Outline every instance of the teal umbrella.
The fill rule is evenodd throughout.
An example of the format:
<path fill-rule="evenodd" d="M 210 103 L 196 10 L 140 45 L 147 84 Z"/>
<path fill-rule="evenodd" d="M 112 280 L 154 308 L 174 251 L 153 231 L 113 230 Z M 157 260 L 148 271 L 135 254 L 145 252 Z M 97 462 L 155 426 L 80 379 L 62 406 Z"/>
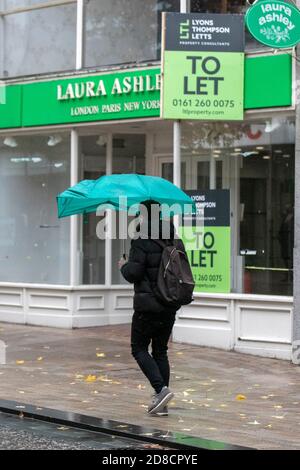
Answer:
<path fill-rule="evenodd" d="M 111 208 L 117 210 L 127 210 L 146 200 L 154 200 L 162 204 L 173 206 L 176 204 L 176 208 L 172 209 L 172 213 L 195 213 L 195 204 L 187 194 L 169 181 L 159 177 L 134 174 L 115 174 L 103 176 L 96 180 L 84 180 L 61 193 L 57 197 L 58 215 L 60 218 L 77 214 L 83 214 L 96 212 L 100 205 L 104 208 Z"/>

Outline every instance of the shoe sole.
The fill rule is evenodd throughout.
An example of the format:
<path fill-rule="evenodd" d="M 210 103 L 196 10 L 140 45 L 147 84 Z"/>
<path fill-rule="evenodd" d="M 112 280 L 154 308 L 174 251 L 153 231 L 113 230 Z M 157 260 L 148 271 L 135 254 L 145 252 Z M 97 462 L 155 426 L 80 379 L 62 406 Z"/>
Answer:
<path fill-rule="evenodd" d="M 169 416 L 169 413 L 159 412 L 155 412 L 157 413 L 152 413 L 153 416 L 161 417 L 165 417 Z"/>
<path fill-rule="evenodd" d="M 157 412 L 160 412 L 169 401 L 174 397 L 174 393 L 173 392 L 169 392 L 162 400 L 157 406 L 149 411 L 148 410 L 148 414 L 157 414 Z"/>

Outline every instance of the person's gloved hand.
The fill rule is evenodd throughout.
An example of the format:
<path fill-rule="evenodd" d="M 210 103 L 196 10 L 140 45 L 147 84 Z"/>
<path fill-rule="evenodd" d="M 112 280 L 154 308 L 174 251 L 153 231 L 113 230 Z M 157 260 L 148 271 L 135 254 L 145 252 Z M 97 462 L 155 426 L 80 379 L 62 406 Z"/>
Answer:
<path fill-rule="evenodd" d="M 127 259 L 126 256 L 122 256 L 119 261 L 118 263 L 119 269 L 121 269 L 123 265 L 127 263 Z"/>

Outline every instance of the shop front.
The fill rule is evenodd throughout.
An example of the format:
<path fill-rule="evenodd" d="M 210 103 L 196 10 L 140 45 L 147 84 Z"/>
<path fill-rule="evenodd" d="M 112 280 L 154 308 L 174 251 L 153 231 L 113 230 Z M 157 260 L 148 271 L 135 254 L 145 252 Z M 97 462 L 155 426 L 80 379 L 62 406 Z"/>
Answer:
<path fill-rule="evenodd" d="M 100 218 L 95 215 L 57 220 L 55 194 L 82 179 L 94 179 L 104 174 L 133 172 L 161 176 L 172 181 L 174 148 L 173 122 L 159 119 L 159 68 L 114 73 L 102 76 L 70 77 L 52 81 L 12 83 L 6 92 L 16 104 L 16 93 L 22 98 L 19 127 L 1 129 L 1 301 L 0 320 L 5 321 L 72 328 L 129 322 L 132 312 L 132 289 L 120 275 L 117 264 L 122 252 L 122 240 L 97 239 L 96 228 Z M 281 90 L 281 99 L 274 88 L 274 99 L 281 100 L 283 106 L 255 108 L 246 112 L 244 121 L 212 122 L 186 121 L 181 125 L 181 186 L 186 190 L 229 189 L 231 238 L 230 291 L 226 293 L 214 292 L 196 292 L 194 303 L 179 312 L 173 340 L 290 358 L 293 267 L 293 225 L 295 129 L 291 90 Z M 93 113 L 101 107 L 108 111 L 110 119 L 96 122 Z M 258 96 L 251 97 L 251 83 L 245 102 L 257 106 Z M 124 82 L 124 75 L 135 78 Z M 109 90 L 117 90 L 108 99 Z M 247 80 L 251 80 L 251 66 Z M 272 99 L 264 94 L 263 100 Z M 125 247 L 129 251 L 129 239 Z"/>
<path fill-rule="evenodd" d="M 55 197 L 58 193 L 82 179 L 96 179 L 102 175 L 114 173 L 134 173 L 156 175 L 174 181 L 179 156 L 181 187 L 188 191 L 229 190 L 230 260 L 228 267 L 229 287 L 222 291 L 196 290 L 194 302 L 178 312 L 173 341 L 230 349 L 259 355 L 290 359 L 292 338 L 295 161 L 295 67 L 292 49 L 275 54 L 263 51 L 247 53 L 245 67 L 244 119 L 236 121 L 185 120 L 180 123 L 180 139 L 176 138 L 173 121 L 160 118 L 161 69 L 159 61 L 143 67 L 117 67 L 101 72 L 90 70 L 5 80 L 5 99 L 1 99 L 0 128 L 0 321 L 67 328 L 88 327 L 131 322 L 133 287 L 125 282 L 118 269 L 118 261 L 123 251 L 123 242 L 120 238 L 103 240 L 97 237 L 97 225 L 102 218 L 94 214 L 58 220 Z M 120 222 L 108 213 L 109 228 L 118 234 Z M 195 259 L 195 268 L 201 277 L 205 273 L 205 266 Z M 129 252 L 130 240 L 125 240 L 125 248 Z"/>

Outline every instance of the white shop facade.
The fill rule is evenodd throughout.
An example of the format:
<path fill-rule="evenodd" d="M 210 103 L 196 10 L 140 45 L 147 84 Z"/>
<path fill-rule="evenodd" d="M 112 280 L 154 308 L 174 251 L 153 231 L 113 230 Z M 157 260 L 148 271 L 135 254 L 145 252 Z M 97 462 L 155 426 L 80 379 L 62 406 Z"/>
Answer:
<path fill-rule="evenodd" d="M 57 219 L 55 195 L 82 179 L 94 179 L 110 173 L 136 173 L 161 176 L 178 184 L 184 189 L 230 189 L 231 261 L 231 293 L 196 293 L 194 302 L 178 312 L 173 337 L 176 341 L 286 359 L 291 359 L 293 284 L 295 129 L 294 65 L 290 51 L 275 56 L 271 54 L 248 54 L 246 60 L 245 95 L 245 116 L 242 122 L 183 121 L 174 133 L 174 122 L 159 118 L 160 89 L 160 64 L 155 62 L 139 68 L 116 68 L 96 73 L 92 71 L 65 73 L 22 79 L 8 79 L 6 85 L 5 119 L 2 114 L 0 137 L 0 228 L 0 321 L 7 322 L 65 328 L 89 327 L 131 322 L 133 287 L 126 283 L 119 272 L 117 263 L 122 253 L 122 240 L 99 240 L 96 235 L 97 215 L 76 216 L 66 219 Z M 254 79 L 266 69 L 270 72 L 260 80 L 261 91 L 257 97 Z"/>

